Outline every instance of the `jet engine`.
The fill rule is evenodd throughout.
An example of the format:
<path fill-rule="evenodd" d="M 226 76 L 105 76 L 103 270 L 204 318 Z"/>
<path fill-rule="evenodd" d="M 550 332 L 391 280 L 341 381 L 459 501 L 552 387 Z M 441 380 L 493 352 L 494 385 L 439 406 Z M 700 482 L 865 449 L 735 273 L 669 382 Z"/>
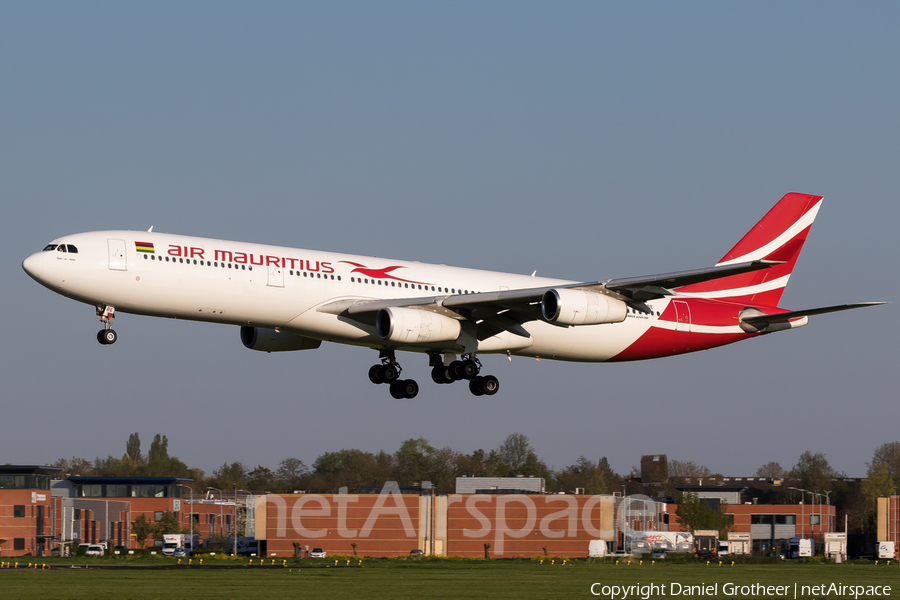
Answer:
<path fill-rule="evenodd" d="M 620 300 L 605 295 L 587 291 L 562 288 L 548 290 L 543 296 L 541 306 L 542 314 L 547 321 L 563 325 L 586 325 L 623 322 L 626 317 L 627 311 L 627 305 Z"/>
<path fill-rule="evenodd" d="M 379 311 L 376 316 L 376 333 L 384 340 L 393 342 L 415 344 L 419 343 L 450 342 L 457 340 L 461 332 L 461 326 L 458 320 L 431 312 L 422 310 L 403 308 L 386 308 Z"/>
<path fill-rule="evenodd" d="M 253 350 L 268 352 L 274 352 L 316 349 L 321 345 L 321 341 L 289 333 L 276 331 L 271 329 L 242 326 L 240 331 L 241 341 L 246 348 Z"/>

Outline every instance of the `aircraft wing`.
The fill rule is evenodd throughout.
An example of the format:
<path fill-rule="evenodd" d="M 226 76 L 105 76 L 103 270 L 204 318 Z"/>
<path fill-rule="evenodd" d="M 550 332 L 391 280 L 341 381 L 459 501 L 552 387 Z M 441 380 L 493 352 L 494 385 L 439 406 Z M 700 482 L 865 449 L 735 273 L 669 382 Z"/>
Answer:
<path fill-rule="evenodd" d="M 686 285 L 757 270 L 769 268 L 782 262 L 758 260 L 723 266 L 640 277 L 539 287 L 443 296 L 431 296 L 377 300 L 363 299 L 345 299 L 331 302 L 319 307 L 317 311 L 344 316 L 370 325 L 374 325 L 375 315 L 380 310 L 390 308 L 410 308 L 429 311 L 458 319 L 494 324 L 498 330 L 514 331 L 521 323 L 541 319 L 540 302 L 547 291 L 557 288 L 579 289 L 609 295 L 630 303 L 638 310 L 648 310 L 643 305 L 644 301 L 676 294 L 670 289 Z M 485 332 L 493 328 L 484 327 Z"/>

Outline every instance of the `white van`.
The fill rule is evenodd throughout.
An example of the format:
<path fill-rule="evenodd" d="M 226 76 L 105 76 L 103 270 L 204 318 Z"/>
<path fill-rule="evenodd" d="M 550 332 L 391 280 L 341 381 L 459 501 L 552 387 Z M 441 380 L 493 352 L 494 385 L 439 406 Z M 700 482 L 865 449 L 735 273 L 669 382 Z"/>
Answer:
<path fill-rule="evenodd" d="M 608 554 L 608 549 L 607 542 L 603 540 L 589 540 L 589 551 L 588 558 L 594 558 L 603 557 Z"/>

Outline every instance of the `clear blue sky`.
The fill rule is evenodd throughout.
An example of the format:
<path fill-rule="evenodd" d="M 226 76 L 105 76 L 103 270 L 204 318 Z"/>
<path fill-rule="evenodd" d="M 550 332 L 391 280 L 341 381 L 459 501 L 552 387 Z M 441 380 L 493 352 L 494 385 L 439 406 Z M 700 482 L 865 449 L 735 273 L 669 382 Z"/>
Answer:
<path fill-rule="evenodd" d="M 900 298 L 897 269 L 900 7 L 897 3 L 373 2 L 306 3 L 238 2 L 0 2 L 0 165 L 2 313 L 0 463 L 48 463 L 60 457 L 122 455 L 129 433 L 168 435 L 170 453 L 208 472 L 231 460 L 272 468 L 291 455 L 310 463 L 322 452 L 350 448 L 395 451 L 405 438 L 418 437 L 465 452 L 496 447 L 512 431 L 526 434 L 541 457 L 556 468 L 605 455 L 618 472 L 628 472 L 643 453 L 663 453 L 731 475 L 748 475 L 771 460 L 790 468 L 804 450 L 822 451 L 834 467 L 859 477 L 877 445 L 899 439 L 897 305 L 811 318 L 810 326 L 713 351 L 643 363 L 596 365 L 486 357 L 486 370 L 501 378 L 500 394 L 475 399 L 462 385 L 432 386 L 425 357 L 410 355 L 401 364 L 424 388 L 415 401 L 396 401 L 365 377 L 376 352 L 327 344 L 317 351 L 268 356 L 243 349 L 237 328 L 119 315 L 115 347 L 97 345 L 93 308 L 66 300 L 35 284 L 21 269 L 21 259 L 61 234 L 104 229 L 155 230 L 589 280 L 712 266 L 786 191 L 822 194 L 826 199 L 782 303 L 788 309 Z"/>

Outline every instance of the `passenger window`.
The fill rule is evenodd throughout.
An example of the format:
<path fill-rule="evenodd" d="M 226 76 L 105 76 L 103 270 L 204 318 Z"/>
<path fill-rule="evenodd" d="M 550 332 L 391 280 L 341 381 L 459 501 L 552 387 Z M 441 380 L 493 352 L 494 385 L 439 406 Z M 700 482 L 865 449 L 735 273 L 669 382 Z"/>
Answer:
<path fill-rule="evenodd" d="M 246 265 L 242 265 L 241 268 L 242 270 L 246 270 Z"/>
<path fill-rule="evenodd" d="M 179 258 L 179 263 L 182 263 L 183 265 L 184 260 L 183 262 L 183 258 Z"/>
<path fill-rule="evenodd" d="M 73 245 L 69 244 L 67 246 L 68 253 L 78 253 L 77 247 Z"/>
<path fill-rule="evenodd" d="M 392 288 L 393 287 L 396 285 L 394 281 L 392 281 L 391 284 Z"/>
<path fill-rule="evenodd" d="M 166 262 L 169 262 L 169 258 L 167 255 L 165 258 Z"/>
<path fill-rule="evenodd" d="M 305 277 L 309 276 L 308 275 L 308 274 L 305 270 L 303 273 L 304 278 Z"/>
<path fill-rule="evenodd" d="M 339 281 L 341 280 L 341 276 L 339 274 L 337 277 L 338 282 Z"/>
<path fill-rule="evenodd" d="M 148 255 L 147 254 L 143 254 L 143 257 L 145 260 L 148 259 Z"/>

